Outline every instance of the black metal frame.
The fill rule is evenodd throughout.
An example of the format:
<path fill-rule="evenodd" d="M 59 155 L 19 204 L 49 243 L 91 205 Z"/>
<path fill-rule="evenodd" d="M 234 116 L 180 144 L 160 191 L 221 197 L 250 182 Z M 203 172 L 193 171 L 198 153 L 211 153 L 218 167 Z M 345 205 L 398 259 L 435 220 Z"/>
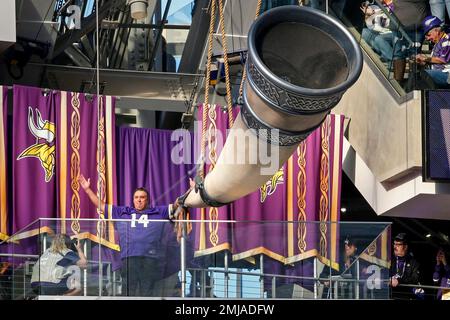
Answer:
<path fill-rule="evenodd" d="M 430 122 L 429 113 L 429 93 L 442 91 L 449 92 L 449 90 L 424 90 L 422 96 L 422 114 L 421 118 L 422 130 L 422 182 L 446 182 L 450 183 L 450 176 L 447 178 L 435 178 L 431 177 L 430 172 L 430 156 L 429 133 L 429 129 L 428 123 Z"/>

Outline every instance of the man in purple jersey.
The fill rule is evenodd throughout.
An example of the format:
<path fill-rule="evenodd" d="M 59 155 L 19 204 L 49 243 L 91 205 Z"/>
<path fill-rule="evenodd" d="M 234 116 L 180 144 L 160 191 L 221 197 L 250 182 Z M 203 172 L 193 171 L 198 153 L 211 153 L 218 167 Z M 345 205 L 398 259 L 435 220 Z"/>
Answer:
<path fill-rule="evenodd" d="M 149 199 L 149 192 L 144 188 L 137 188 L 133 194 L 133 206 L 112 206 L 112 219 L 126 219 L 131 221 L 119 221 L 115 223 L 120 239 L 122 267 L 121 272 L 123 284 L 122 294 L 128 296 L 152 296 L 155 282 L 161 279 L 162 275 L 162 261 L 164 258 L 164 251 L 161 247 L 161 241 L 165 222 L 159 221 L 148 222 L 151 220 L 173 220 L 177 205 L 158 206 L 153 208 L 148 207 Z M 84 176 L 80 174 L 79 182 L 93 204 L 98 207 L 101 205 L 107 211 L 108 204 L 101 203 L 98 197 L 90 188 L 90 179 L 86 180 Z"/>
<path fill-rule="evenodd" d="M 416 57 L 416 62 L 422 65 L 429 65 L 430 69 L 425 70 L 430 76 L 436 85 L 441 88 L 448 88 L 449 86 L 448 77 L 450 69 L 450 35 L 445 32 L 442 27 L 443 23 L 440 19 L 434 16 L 429 16 L 424 19 L 422 25 L 426 40 L 433 42 L 434 46 L 430 57 L 423 54 L 418 54 Z"/>

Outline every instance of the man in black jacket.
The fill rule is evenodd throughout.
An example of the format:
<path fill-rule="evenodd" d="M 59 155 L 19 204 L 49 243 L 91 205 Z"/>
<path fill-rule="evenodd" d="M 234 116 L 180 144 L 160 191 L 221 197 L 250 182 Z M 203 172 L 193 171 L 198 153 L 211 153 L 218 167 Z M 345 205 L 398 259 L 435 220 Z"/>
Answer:
<path fill-rule="evenodd" d="M 400 233 L 395 237 L 393 245 L 394 247 L 394 258 L 391 265 L 390 272 L 390 285 L 392 288 L 392 299 L 414 299 L 418 297 L 415 293 L 416 289 L 412 287 L 408 287 L 400 286 L 405 284 L 412 285 L 419 284 L 420 278 L 419 264 L 415 258 L 409 253 L 408 246 L 407 235 L 404 233 Z"/>

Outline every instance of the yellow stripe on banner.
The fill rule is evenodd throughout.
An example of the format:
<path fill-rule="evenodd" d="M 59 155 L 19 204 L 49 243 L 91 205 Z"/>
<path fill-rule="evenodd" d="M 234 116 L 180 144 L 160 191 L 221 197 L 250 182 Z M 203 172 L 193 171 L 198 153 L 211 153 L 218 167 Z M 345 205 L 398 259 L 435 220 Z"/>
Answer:
<path fill-rule="evenodd" d="M 0 86 L 0 235 L 7 235 L 7 188 L 6 176 L 7 178 L 6 165 L 6 156 L 5 158 L 6 151 L 6 147 L 4 130 L 3 107 L 3 88 L 4 87 Z"/>
<path fill-rule="evenodd" d="M 340 117 L 335 115 L 331 115 L 334 119 L 335 126 L 334 135 L 333 162 L 333 170 L 332 191 L 331 200 L 332 198 L 331 213 L 331 259 L 333 262 L 337 261 L 337 246 L 338 248 L 337 239 L 338 206 L 339 196 L 339 177 L 340 173 L 339 171 L 340 167 L 339 160 L 340 148 L 341 122 Z"/>
<path fill-rule="evenodd" d="M 204 219 L 205 221 L 205 208 L 201 208 L 200 210 L 201 212 L 201 216 L 200 229 L 199 249 L 200 251 L 205 250 L 206 246 L 206 235 L 205 224 Z"/>
<path fill-rule="evenodd" d="M 117 244 L 112 243 L 89 232 L 83 232 L 76 235 L 76 238 L 81 239 L 88 239 L 92 241 L 97 243 L 101 243 L 104 246 L 117 251 L 120 251 L 120 246 Z"/>
<path fill-rule="evenodd" d="M 194 252 L 194 257 L 199 257 L 205 255 L 209 255 L 226 249 L 231 250 L 231 246 L 230 243 L 227 242 L 207 249 L 205 249 L 199 250 Z"/>
<path fill-rule="evenodd" d="M 390 261 L 385 261 L 387 260 L 376 258 L 378 257 L 371 256 L 366 253 L 362 253 L 361 255 L 360 253 L 359 259 L 369 262 L 373 264 L 381 266 L 385 268 L 389 268 L 390 266 Z"/>
<path fill-rule="evenodd" d="M 292 256 L 285 259 L 285 263 L 288 264 L 293 264 L 297 262 L 302 260 L 312 258 L 310 257 L 315 257 L 319 255 L 319 253 L 317 249 L 311 249 L 311 250 L 303 252 L 303 253 Z"/>
<path fill-rule="evenodd" d="M 293 240 L 294 236 L 294 227 L 293 220 L 294 222 L 293 211 L 293 207 L 294 203 L 293 198 L 293 156 L 291 156 L 288 161 L 287 170 L 288 174 L 287 175 L 287 208 L 288 230 L 288 256 L 294 256 L 294 244 Z"/>
<path fill-rule="evenodd" d="M 256 255 L 263 254 L 269 257 L 282 263 L 285 263 L 286 258 L 281 255 L 270 250 L 264 247 L 260 246 L 237 254 L 233 254 L 232 259 L 233 261 L 237 261 L 239 260 L 248 258 L 253 257 Z"/>
<path fill-rule="evenodd" d="M 31 230 L 16 234 L 8 239 L 8 242 L 11 242 L 20 243 L 17 241 L 28 238 L 44 233 L 46 233 L 50 235 L 54 235 L 55 233 L 53 229 L 49 227 L 45 226 L 39 228 Z"/>
<path fill-rule="evenodd" d="M 61 229 L 61 233 L 65 234 L 66 232 L 67 203 L 67 147 L 68 143 L 67 136 L 67 92 L 63 91 L 61 93 L 61 104 L 60 108 L 61 112 L 61 119 L 59 119 L 60 127 L 59 147 L 60 163 L 59 175 L 60 191 L 60 207 Z"/>
<path fill-rule="evenodd" d="M 384 260 L 388 260 L 387 250 L 388 246 L 388 236 L 387 229 L 386 229 L 382 232 L 381 237 L 381 259 Z"/>
<path fill-rule="evenodd" d="M 112 140 L 115 133 L 112 126 L 112 116 L 113 112 L 112 107 L 112 96 L 106 96 L 105 118 L 106 122 L 105 124 L 106 152 L 107 171 L 106 173 L 107 177 L 106 181 L 107 187 L 107 203 L 114 203 L 113 180 L 113 147 Z M 115 236 L 113 223 L 109 222 L 108 225 L 108 238 L 111 243 L 115 243 Z M 108 218 L 111 214 L 111 210 L 108 210 L 108 213 L 105 212 L 105 216 L 107 214 Z"/>

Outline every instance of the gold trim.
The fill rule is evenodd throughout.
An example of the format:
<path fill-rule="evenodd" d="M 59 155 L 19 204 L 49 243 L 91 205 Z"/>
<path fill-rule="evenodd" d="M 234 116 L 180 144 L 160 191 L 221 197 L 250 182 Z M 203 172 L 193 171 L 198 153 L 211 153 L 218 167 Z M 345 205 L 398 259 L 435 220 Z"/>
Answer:
<path fill-rule="evenodd" d="M 386 228 L 382 233 L 381 236 L 381 259 L 384 260 L 388 260 L 387 247 L 388 249 L 388 233 Z"/>
<path fill-rule="evenodd" d="M 206 212 L 205 208 L 201 208 L 200 210 L 201 216 L 200 218 L 202 222 L 200 223 L 200 227 L 199 246 L 199 250 L 205 250 L 206 248 L 206 227 L 205 218 Z"/>
<path fill-rule="evenodd" d="M 72 152 L 70 165 L 71 167 L 71 187 L 72 191 L 71 204 L 71 230 L 76 234 L 80 232 L 80 224 L 78 219 L 80 218 L 80 206 L 79 185 L 78 181 L 80 166 L 80 160 L 79 151 L 80 143 L 79 139 L 80 133 L 80 116 L 79 109 L 80 103 L 79 98 L 79 93 L 72 93 L 71 104 L 73 110 L 71 116 L 71 148 Z"/>
<path fill-rule="evenodd" d="M 53 229 L 49 227 L 45 226 L 39 228 L 31 230 L 16 234 L 12 236 L 8 239 L 8 242 L 14 242 L 31 237 L 43 233 L 48 233 L 49 235 L 53 235 L 54 233 Z"/>
<path fill-rule="evenodd" d="M 248 258 L 253 256 L 257 254 L 264 254 L 269 257 L 280 262 L 285 263 L 285 258 L 281 255 L 274 252 L 264 247 L 260 246 L 246 251 L 238 254 L 233 254 L 232 259 L 234 261 L 235 261 Z"/>
<path fill-rule="evenodd" d="M 115 201 L 114 192 L 113 169 L 113 138 L 115 134 L 112 125 L 112 116 L 113 112 L 112 107 L 112 96 L 106 96 L 106 138 L 107 166 L 107 190 L 108 194 L 107 199 L 107 203 L 114 203 Z M 114 225 L 112 222 L 108 222 L 108 238 L 111 243 L 116 243 L 115 238 Z M 106 211 L 105 213 L 108 217 L 111 215 L 111 211 L 109 209 L 107 215 Z"/>
<path fill-rule="evenodd" d="M 330 267 L 336 270 L 339 270 L 339 264 L 337 262 L 331 261 L 327 258 L 320 255 L 318 255 L 317 258 L 319 261 L 327 266 L 332 266 Z"/>
<path fill-rule="evenodd" d="M 7 238 L 7 220 L 8 216 L 7 207 L 7 185 L 6 156 L 5 158 L 6 153 L 5 132 L 3 113 L 3 103 L 4 105 L 3 96 L 3 86 L 0 86 L 0 235 L 4 234 Z M 2 238 L 0 239 L 7 240 Z"/>
<path fill-rule="evenodd" d="M 199 257 L 205 255 L 212 254 L 226 249 L 231 250 L 231 245 L 227 242 L 222 244 L 211 248 L 200 250 L 194 252 L 194 257 Z"/>
<path fill-rule="evenodd" d="M 61 233 L 65 234 L 66 232 L 67 203 L 67 189 L 66 191 L 67 183 L 67 123 L 67 92 L 61 90 L 61 101 L 60 136 L 59 150 L 60 158 L 60 175 L 59 179 L 60 187 L 60 205 L 61 227 Z"/>
<path fill-rule="evenodd" d="M 293 223 L 294 219 L 293 204 L 294 200 L 293 199 L 293 155 L 288 159 L 287 168 L 288 173 L 287 178 L 287 218 L 288 224 L 287 228 L 288 236 L 288 256 L 292 256 L 294 253 L 294 242 L 293 244 L 294 236 L 294 225 Z"/>
<path fill-rule="evenodd" d="M 216 110 L 217 106 L 215 103 L 209 110 L 208 115 L 210 122 L 208 130 L 208 144 L 209 152 L 208 156 L 211 164 L 209 168 L 209 173 L 214 169 L 217 159 L 217 141 L 216 137 L 217 129 L 217 123 L 216 125 L 217 115 Z M 219 226 L 218 219 L 218 208 L 214 207 L 210 207 L 208 211 L 209 213 L 209 241 L 213 246 L 217 246 L 220 241 L 218 233 Z"/>
<path fill-rule="evenodd" d="M 9 237 L 7 234 L 1 233 L 0 233 L 0 240 L 2 241 L 6 241 L 10 238 Z"/>
<path fill-rule="evenodd" d="M 256 264 L 256 259 L 253 257 L 247 257 L 249 258 L 245 258 L 243 259 L 250 263 L 254 265 Z"/>
<path fill-rule="evenodd" d="M 288 264 L 292 264 L 302 260 L 317 256 L 319 255 L 319 253 L 317 249 L 313 249 L 309 250 L 299 254 L 285 258 L 285 263 Z"/>
<path fill-rule="evenodd" d="M 301 254 L 306 251 L 307 245 L 306 241 L 307 227 L 305 223 L 307 219 L 306 214 L 306 161 L 306 155 L 307 145 L 306 140 L 302 141 L 297 149 L 297 163 L 299 171 L 297 177 L 297 201 L 298 213 L 297 220 L 298 224 L 297 229 L 297 246 Z"/>
<path fill-rule="evenodd" d="M 98 243 L 116 251 L 120 251 L 120 246 L 117 244 L 112 243 L 106 239 L 100 238 L 98 236 L 88 232 L 83 232 L 78 234 L 73 238 L 84 239 L 88 239 L 94 242 Z"/>
<path fill-rule="evenodd" d="M 329 137 L 330 125 L 330 119 L 328 115 L 325 120 L 321 126 L 321 149 L 320 174 L 320 195 L 319 210 L 320 224 L 319 228 L 320 232 L 320 239 L 319 243 L 320 249 L 320 255 L 327 258 L 327 228 L 329 205 L 329 200 L 328 196 L 329 188 L 329 145 L 328 141 Z"/>
<path fill-rule="evenodd" d="M 365 253 L 363 253 L 358 257 L 361 259 L 377 265 L 382 266 L 386 268 L 390 268 L 390 261 L 385 260 L 372 256 L 369 255 Z"/>
<path fill-rule="evenodd" d="M 101 203 L 106 203 L 106 179 L 105 172 L 106 168 L 105 149 L 106 148 L 105 141 L 105 124 L 103 96 L 97 97 L 98 107 L 98 125 L 97 132 L 98 136 L 97 155 L 97 166 L 98 170 L 97 189 L 97 196 Z M 100 240 L 106 238 L 106 232 L 105 221 L 104 208 L 101 207 L 96 210 L 99 219 L 97 222 L 97 236 Z"/>
<path fill-rule="evenodd" d="M 334 142 L 333 163 L 333 172 L 331 196 L 331 222 L 338 222 L 338 216 L 339 186 L 339 177 L 340 173 L 339 166 L 340 145 L 341 127 L 341 121 L 340 116 L 332 115 L 334 118 L 335 127 L 334 132 Z M 331 255 L 331 260 L 336 262 L 337 258 L 337 231 L 338 223 L 331 223 Z"/>

